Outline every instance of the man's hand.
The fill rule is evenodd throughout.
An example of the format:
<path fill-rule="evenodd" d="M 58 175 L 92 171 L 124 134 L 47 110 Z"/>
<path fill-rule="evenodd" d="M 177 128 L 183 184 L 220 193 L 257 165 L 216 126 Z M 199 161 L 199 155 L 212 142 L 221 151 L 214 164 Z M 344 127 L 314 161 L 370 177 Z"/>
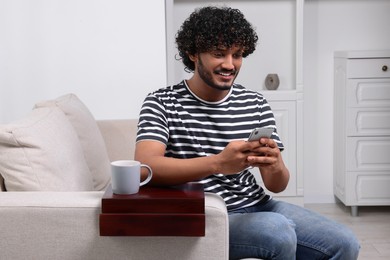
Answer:
<path fill-rule="evenodd" d="M 231 141 L 217 156 L 218 165 L 217 172 L 227 175 L 237 173 L 251 166 L 250 162 L 248 160 L 248 156 L 255 156 L 257 153 L 257 149 L 261 148 L 261 143 L 257 142 L 235 141 Z"/>
<path fill-rule="evenodd" d="M 262 138 L 258 141 L 254 141 L 259 143 L 259 146 L 251 150 L 251 155 L 247 156 L 248 163 L 252 166 L 256 167 L 273 168 L 278 167 L 281 159 L 281 155 L 280 150 L 277 145 L 275 141 L 273 139 L 263 138 Z"/>
<path fill-rule="evenodd" d="M 256 148 L 252 149 L 250 155 L 246 157 L 250 166 L 258 167 L 265 185 L 269 190 L 275 192 L 279 192 L 283 191 L 286 187 L 288 183 L 289 178 L 289 174 L 288 170 L 285 166 L 282 158 L 280 150 L 274 140 L 266 138 L 261 138 L 257 143 L 260 145 Z"/>

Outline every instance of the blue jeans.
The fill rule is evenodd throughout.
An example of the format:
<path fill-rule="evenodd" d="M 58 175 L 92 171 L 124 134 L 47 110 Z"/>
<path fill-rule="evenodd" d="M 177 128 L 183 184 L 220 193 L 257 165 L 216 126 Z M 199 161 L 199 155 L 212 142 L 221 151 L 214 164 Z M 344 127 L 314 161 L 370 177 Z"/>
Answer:
<path fill-rule="evenodd" d="M 310 260 L 321 259 L 332 259 L 350 260 L 357 259 L 360 246 L 355 236 L 347 227 L 313 212 L 301 207 L 281 201 L 272 200 L 265 203 L 229 212 L 230 244 L 230 259 L 254 258 L 287 260 L 294 259 Z"/>

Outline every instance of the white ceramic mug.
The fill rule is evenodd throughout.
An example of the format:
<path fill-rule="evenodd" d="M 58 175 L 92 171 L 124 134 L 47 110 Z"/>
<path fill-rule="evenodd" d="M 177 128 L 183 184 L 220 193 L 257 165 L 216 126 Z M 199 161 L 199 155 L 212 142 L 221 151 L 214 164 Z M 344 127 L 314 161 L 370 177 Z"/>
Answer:
<path fill-rule="evenodd" d="M 111 162 L 112 190 L 114 194 L 133 194 L 138 193 L 140 187 L 148 183 L 151 179 L 153 174 L 151 169 L 148 165 L 142 164 L 138 161 L 130 160 L 120 160 Z M 148 169 L 148 177 L 144 181 L 140 182 L 141 176 L 141 167 Z"/>

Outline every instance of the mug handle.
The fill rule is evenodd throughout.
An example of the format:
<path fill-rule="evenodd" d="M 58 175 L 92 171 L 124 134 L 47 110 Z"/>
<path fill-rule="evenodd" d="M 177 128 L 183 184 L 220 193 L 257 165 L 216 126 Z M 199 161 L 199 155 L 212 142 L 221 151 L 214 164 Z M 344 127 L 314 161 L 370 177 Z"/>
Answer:
<path fill-rule="evenodd" d="M 148 183 L 151 179 L 153 174 L 152 170 L 149 166 L 145 164 L 141 164 L 140 166 L 148 169 L 148 176 L 145 180 L 140 183 L 140 186 L 142 186 Z"/>

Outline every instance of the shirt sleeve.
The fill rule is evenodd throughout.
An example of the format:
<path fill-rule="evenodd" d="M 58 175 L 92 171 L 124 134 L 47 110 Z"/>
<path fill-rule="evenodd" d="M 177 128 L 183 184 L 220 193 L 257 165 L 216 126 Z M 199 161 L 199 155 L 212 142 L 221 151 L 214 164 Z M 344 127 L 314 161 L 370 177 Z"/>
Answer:
<path fill-rule="evenodd" d="M 152 93 L 147 96 L 144 101 L 141 109 L 139 118 L 137 136 L 136 141 L 151 140 L 162 142 L 166 145 L 168 141 L 169 135 L 168 124 L 166 115 L 165 106 L 157 96 Z"/>

